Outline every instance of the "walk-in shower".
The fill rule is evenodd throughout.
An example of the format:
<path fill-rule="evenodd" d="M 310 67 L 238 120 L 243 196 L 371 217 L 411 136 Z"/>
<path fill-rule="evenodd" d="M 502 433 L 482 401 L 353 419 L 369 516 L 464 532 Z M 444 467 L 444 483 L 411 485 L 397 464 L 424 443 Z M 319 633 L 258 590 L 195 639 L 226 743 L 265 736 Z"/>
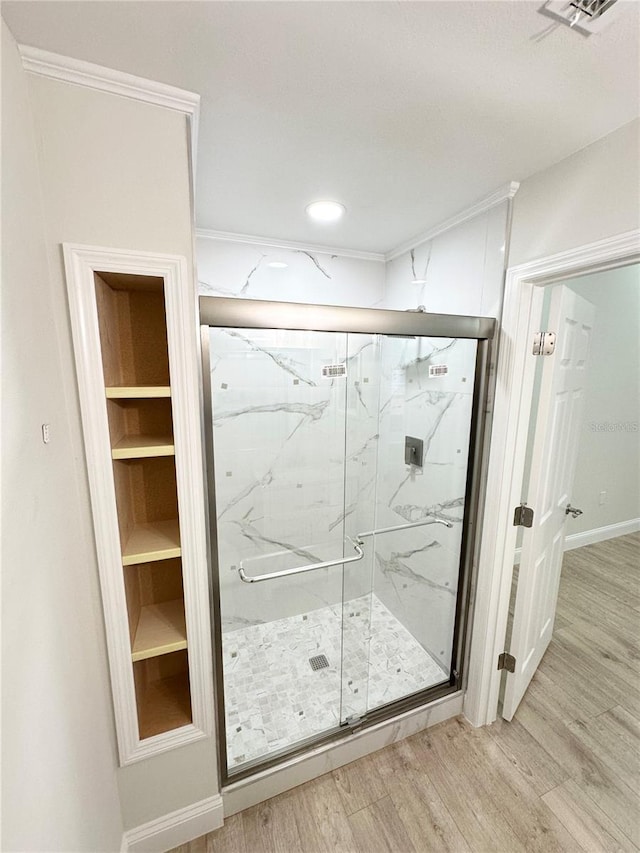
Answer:
<path fill-rule="evenodd" d="M 460 688 L 471 544 L 480 440 L 480 412 L 486 372 L 486 347 L 495 325 L 492 319 L 205 297 L 200 298 L 208 453 L 214 638 L 223 775 L 233 779 L 300 749 Z"/>

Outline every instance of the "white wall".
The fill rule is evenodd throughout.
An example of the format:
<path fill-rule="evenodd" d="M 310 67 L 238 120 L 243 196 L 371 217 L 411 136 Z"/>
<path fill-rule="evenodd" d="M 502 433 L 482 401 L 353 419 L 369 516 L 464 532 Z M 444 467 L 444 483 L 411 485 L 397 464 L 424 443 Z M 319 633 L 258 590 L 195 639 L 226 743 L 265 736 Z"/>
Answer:
<path fill-rule="evenodd" d="M 77 610 L 91 605 L 94 614 L 83 631 L 102 642 L 103 626 L 97 586 L 97 567 L 91 539 L 91 516 L 60 244 L 64 241 L 127 249 L 181 254 L 192 262 L 192 240 L 186 118 L 178 112 L 29 74 L 43 191 L 48 260 L 51 272 L 52 290 L 48 321 L 56 330 L 62 374 L 48 386 L 65 399 L 69 422 L 55 426 L 55 432 L 65 435 L 67 467 L 65 490 L 77 490 L 78 502 L 69 515 L 75 538 L 82 537 L 85 547 L 69 551 L 66 571 L 69 611 L 60 621 L 74 620 Z M 218 786 L 214 738 L 210 738 L 116 771 L 125 830 L 217 793 Z M 106 692 L 100 705 L 90 716 L 102 715 L 101 725 L 111 728 L 111 696 Z M 37 277 L 24 286 L 34 290 L 34 298 L 40 298 Z M 102 644 L 98 664 L 104 676 L 105 656 Z M 59 689 L 66 690 L 70 676 L 63 672 Z M 58 630 L 55 610 L 49 614 L 53 631 Z M 75 589 L 77 573 L 83 582 Z"/>
<path fill-rule="evenodd" d="M 74 375 L 59 340 L 59 323 L 66 324 L 64 298 L 58 278 L 50 276 L 37 159 L 26 79 L 13 37 L 2 23 L 2 436 L 2 551 L 3 573 L 2 618 L 3 721 L 2 849 L 9 851 L 111 851 L 119 849 L 122 827 L 116 780 L 116 753 L 92 534 L 89 526 L 75 414 L 68 406 Z M 51 425 L 51 443 L 45 446 L 40 436 L 43 422 Z"/>
<path fill-rule="evenodd" d="M 640 228 L 640 119 L 626 125 L 582 150 L 522 182 L 514 201 L 509 260 L 509 265 L 513 266 L 635 229 Z"/>
<path fill-rule="evenodd" d="M 583 515 L 570 523 L 567 532 L 574 534 L 634 519 L 640 519 L 640 264 L 571 280 L 569 286 L 596 307 L 596 315 L 590 355 L 586 397 L 574 486 L 571 503 L 584 511 Z M 605 504 L 599 505 L 600 491 L 606 491 Z"/>

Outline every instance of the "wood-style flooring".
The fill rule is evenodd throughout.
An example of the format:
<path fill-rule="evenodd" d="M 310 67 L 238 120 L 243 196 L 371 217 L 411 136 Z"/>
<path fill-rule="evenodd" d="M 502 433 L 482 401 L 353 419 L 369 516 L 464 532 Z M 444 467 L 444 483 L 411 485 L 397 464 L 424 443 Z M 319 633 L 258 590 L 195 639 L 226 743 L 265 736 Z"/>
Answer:
<path fill-rule="evenodd" d="M 640 844 L 639 772 L 640 736 L 640 534 L 634 534 L 565 553 L 554 638 L 512 723 L 499 721 L 490 727 L 474 729 L 462 719 L 452 719 L 227 819 L 223 828 L 176 849 L 175 853 L 360 853 L 426 851 L 494 852 L 637 851 Z"/>

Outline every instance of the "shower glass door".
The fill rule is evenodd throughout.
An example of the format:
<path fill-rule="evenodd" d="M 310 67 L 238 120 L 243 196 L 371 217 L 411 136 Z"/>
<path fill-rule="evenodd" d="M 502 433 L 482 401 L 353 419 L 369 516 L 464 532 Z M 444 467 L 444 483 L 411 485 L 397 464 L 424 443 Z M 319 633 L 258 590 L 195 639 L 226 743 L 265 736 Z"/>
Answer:
<path fill-rule="evenodd" d="M 344 567 L 342 718 L 350 722 L 376 709 L 451 680 L 454 656 L 453 646 L 459 597 L 462 537 L 466 501 L 477 348 L 476 340 L 349 334 L 347 346 L 347 401 L 345 469 L 345 539 L 361 543 L 365 556 L 361 563 Z"/>
<path fill-rule="evenodd" d="M 342 611 L 342 560 L 363 553 L 344 538 L 345 429 L 346 381 L 340 373 L 347 359 L 347 336 L 343 333 L 258 329 L 211 328 L 209 341 L 215 475 L 219 594 L 228 768 L 233 768 L 287 748 L 339 726 L 341 701 Z M 331 563 L 328 567 L 286 574 L 289 570 Z"/>
<path fill-rule="evenodd" d="M 233 326 L 202 327 L 208 416 L 214 613 L 219 631 L 216 652 L 218 692 L 223 700 L 220 722 L 226 745 L 223 770 L 229 778 L 361 722 L 377 710 L 441 686 L 451 690 L 458 678 L 462 535 L 467 499 L 477 341 L 469 339 Z"/>

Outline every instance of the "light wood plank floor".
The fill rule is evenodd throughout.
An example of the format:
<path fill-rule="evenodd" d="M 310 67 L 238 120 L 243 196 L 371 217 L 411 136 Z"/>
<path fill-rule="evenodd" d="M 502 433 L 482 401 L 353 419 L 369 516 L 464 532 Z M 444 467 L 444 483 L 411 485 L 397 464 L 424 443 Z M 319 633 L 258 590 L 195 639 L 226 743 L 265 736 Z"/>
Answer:
<path fill-rule="evenodd" d="M 227 819 L 223 828 L 179 848 L 174 853 L 356 853 L 427 851 L 498 851 L 502 853 L 572 851 L 636 851 L 640 843 L 639 776 L 640 714 L 639 571 L 640 533 L 567 552 L 564 561 L 554 638 L 514 720 L 475 730 L 461 719 L 450 720 Z"/>

